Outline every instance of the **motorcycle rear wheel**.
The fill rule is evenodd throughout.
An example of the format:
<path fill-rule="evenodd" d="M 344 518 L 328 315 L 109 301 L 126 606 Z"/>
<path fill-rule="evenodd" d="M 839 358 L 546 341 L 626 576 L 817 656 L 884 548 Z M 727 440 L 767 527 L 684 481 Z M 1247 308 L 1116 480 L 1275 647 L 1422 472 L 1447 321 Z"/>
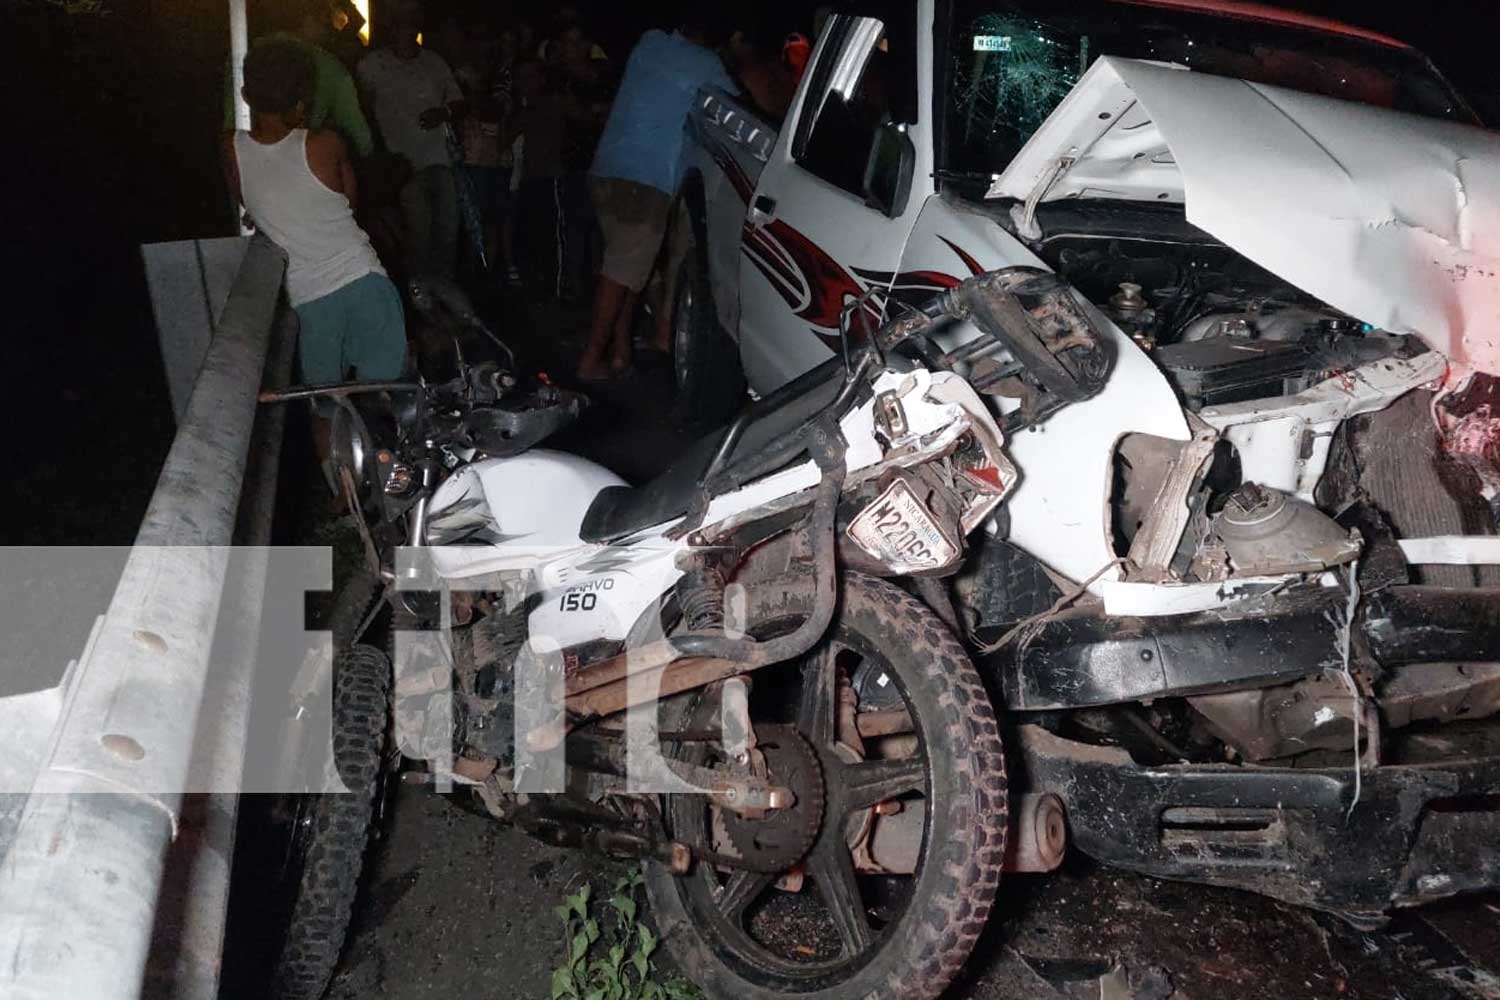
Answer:
<path fill-rule="evenodd" d="M 792 996 L 821 1000 L 885 997 L 930 1000 L 940 994 L 966 961 L 989 915 L 1002 867 L 1007 825 L 1007 784 L 998 722 L 981 680 L 959 642 L 924 604 L 889 583 L 850 573 L 843 581 L 839 610 L 827 638 L 799 662 L 755 673 L 752 722 L 773 722 L 779 693 L 797 730 L 813 747 L 822 763 L 827 786 L 822 822 L 812 847 L 798 866 L 812 884 L 794 895 L 775 889 L 776 875 L 720 869 L 701 861 L 689 875 L 675 876 L 659 864 L 646 864 L 646 888 L 664 942 L 685 973 L 714 1000 L 770 1000 Z M 906 879 L 856 874 L 848 844 L 849 819 L 889 796 L 926 812 L 916 871 Z M 840 671 L 880 709 L 897 697 L 912 719 L 918 749 L 912 758 L 861 761 L 833 748 Z M 779 580 L 751 589 L 748 602 L 749 631 L 761 636 L 787 631 L 811 611 L 813 596 L 805 581 Z M 707 799 L 692 794 L 667 798 L 666 816 L 672 837 L 701 842 Z M 795 896 L 803 915 L 792 914 L 791 949 L 757 938 L 754 922 Z M 806 955 L 807 915 L 821 909 L 828 943 L 820 954 Z M 899 882 L 900 906 L 883 923 L 870 898 L 890 882 Z"/>

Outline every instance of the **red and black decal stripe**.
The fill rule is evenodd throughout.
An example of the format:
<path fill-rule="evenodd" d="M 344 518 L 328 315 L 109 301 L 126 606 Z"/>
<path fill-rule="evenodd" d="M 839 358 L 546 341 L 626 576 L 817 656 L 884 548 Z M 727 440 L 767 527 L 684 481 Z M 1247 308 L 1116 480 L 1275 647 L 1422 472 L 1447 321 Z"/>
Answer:
<path fill-rule="evenodd" d="M 838 347 L 837 331 L 846 304 L 868 294 L 863 325 L 882 322 L 889 298 L 914 304 L 959 283 L 961 279 L 941 271 L 925 270 L 893 272 L 854 268 L 852 274 L 799 230 L 778 219 L 761 226 L 743 225 L 741 250 L 799 318 L 813 326 L 812 332 L 831 347 Z M 729 150 L 701 129 L 696 136 L 748 207 L 755 185 Z M 973 275 L 984 271 L 975 258 L 950 240 L 939 236 Z"/>

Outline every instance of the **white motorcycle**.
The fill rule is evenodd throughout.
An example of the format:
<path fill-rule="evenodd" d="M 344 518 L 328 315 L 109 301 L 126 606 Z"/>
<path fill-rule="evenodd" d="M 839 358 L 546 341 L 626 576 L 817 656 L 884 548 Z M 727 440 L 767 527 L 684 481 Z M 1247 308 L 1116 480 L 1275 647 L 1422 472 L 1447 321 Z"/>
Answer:
<path fill-rule="evenodd" d="M 297 906 L 277 977 L 281 996 L 315 997 L 325 988 L 344 933 L 385 751 L 387 703 L 406 757 L 422 759 L 433 780 L 467 787 L 488 812 L 549 842 L 644 859 L 654 915 L 683 968 L 712 996 L 936 997 L 963 963 L 985 922 L 1006 857 L 1009 801 L 1001 732 L 987 691 L 956 632 L 953 609 L 938 581 L 964 563 L 967 536 L 994 515 L 1018 479 L 991 409 L 954 366 L 995 355 L 1027 390 L 1032 421 L 1099 390 L 1111 369 L 1112 347 L 1058 278 L 1015 269 L 978 277 L 887 324 L 703 439 L 655 481 L 635 489 L 588 460 L 531 447 L 577 414 L 581 400 L 546 385 L 523 392 L 508 373 L 482 365 L 443 387 L 414 383 L 303 387 L 266 398 L 335 398 L 335 456 L 347 492 L 360 503 L 372 570 L 345 589 L 335 616 L 334 741 L 343 782 L 358 794 L 315 797 Z M 970 318 L 983 337 L 947 355 L 926 336 L 938 320 Z M 766 928 L 791 910 L 823 929 L 794 950 Z M 393 608 L 395 685 L 386 651 L 362 642 L 382 603 Z"/>

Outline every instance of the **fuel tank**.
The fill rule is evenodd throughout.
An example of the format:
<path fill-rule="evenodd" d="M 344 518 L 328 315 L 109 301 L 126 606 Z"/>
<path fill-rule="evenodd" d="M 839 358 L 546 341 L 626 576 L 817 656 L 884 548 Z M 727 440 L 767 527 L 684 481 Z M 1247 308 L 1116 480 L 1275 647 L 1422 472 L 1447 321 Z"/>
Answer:
<path fill-rule="evenodd" d="M 584 545 L 577 531 L 594 497 L 605 487 L 626 485 L 621 478 L 598 464 L 564 452 L 535 449 L 518 456 L 483 460 L 462 468 L 438 488 L 431 503 L 427 523 L 427 542 L 434 547 L 434 565 L 443 576 L 454 578 L 535 565 L 536 560 Z"/>

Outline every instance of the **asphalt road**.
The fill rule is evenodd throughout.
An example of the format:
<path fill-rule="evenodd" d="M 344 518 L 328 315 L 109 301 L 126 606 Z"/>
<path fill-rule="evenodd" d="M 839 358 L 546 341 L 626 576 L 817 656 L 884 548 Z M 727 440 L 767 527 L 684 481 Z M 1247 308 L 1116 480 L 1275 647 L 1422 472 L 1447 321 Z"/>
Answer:
<path fill-rule="evenodd" d="M 951 998 L 1205 998 L 1371 998 L 1500 1000 L 1500 897 L 1470 899 L 1401 915 L 1384 931 L 1362 934 L 1336 920 L 1245 893 L 1148 879 L 1100 868 L 1075 853 L 1057 874 L 1005 878 L 997 914 Z M 602 888 L 619 875 L 622 865 L 593 856 L 545 847 L 416 786 L 402 786 L 394 796 L 367 864 L 369 874 L 331 996 L 335 1000 L 375 997 L 403 1000 L 546 998 L 565 943 L 553 908 L 587 880 Z M 581 423 L 551 445 L 583 452 L 636 481 L 652 474 L 696 434 L 670 412 L 670 376 L 664 360 L 641 358 L 635 376 L 619 384 L 589 389 L 597 402 Z M 505 325 L 525 355 L 563 379 L 576 344 L 577 313 L 552 311 Z"/>

